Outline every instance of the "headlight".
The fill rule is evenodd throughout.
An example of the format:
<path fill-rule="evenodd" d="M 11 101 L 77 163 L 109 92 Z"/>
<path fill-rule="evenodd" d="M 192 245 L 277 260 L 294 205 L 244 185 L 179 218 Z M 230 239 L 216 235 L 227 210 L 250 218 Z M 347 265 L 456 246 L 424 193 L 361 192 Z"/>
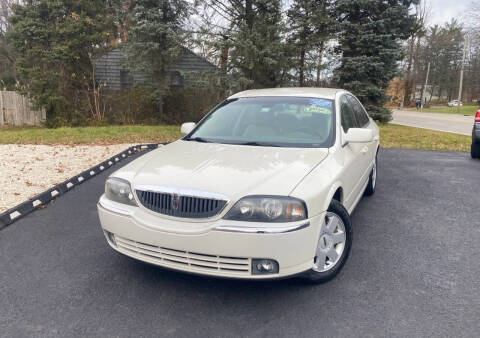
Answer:
<path fill-rule="evenodd" d="M 137 206 L 129 182 L 125 180 L 117 178 L 108 178 L 105 184 L 105 197 L 110 200 L 116 202 L 130 205 Z"/>
<path fill-rule="evenodd" d="M 230 220 L 256 222 L 292 222 L 302 220 L 307 218 L 307 212 L 305 204 L 303 201 L 295 198 L 276 196 L 251 196 L 249 197 L 245 197 L 238 201 L 225 216 L 224 219 Z"/>

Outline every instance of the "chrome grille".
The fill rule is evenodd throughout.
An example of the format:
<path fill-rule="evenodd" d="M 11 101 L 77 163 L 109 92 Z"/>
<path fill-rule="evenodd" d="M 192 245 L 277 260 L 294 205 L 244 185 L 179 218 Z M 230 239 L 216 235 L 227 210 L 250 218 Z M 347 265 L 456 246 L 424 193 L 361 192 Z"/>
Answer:
<path fill-rule="evenodd" d="M 218 199 L 187 196 L 183 196 L 167 193 L 136 190 L 137 197 L 143 206 L 155 212 L 166 215 L 185 218 L 208 218 L 217 215 L 226 205 L 227 201 Z"/>
<path fill-rule="evenodd" d="M 128 255 L 160 265 L 172 266 L 181 269 L 189 268 L 188 270 L 194 269 L 207 272 L 212 272 L 212 270 L 218 272 L 227 274 L 250 275 L 250 261 L 248 258 L 236 257 L 229 257 L 191 252 L 156 246 L 131 240 L 115 235 L 116 244 L 118 249 Z"/>

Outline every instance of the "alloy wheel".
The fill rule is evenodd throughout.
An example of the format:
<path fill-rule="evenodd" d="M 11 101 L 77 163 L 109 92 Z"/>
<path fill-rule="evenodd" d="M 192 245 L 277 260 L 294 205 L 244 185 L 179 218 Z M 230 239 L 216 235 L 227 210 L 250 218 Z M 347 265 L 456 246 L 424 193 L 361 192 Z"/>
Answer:
<path fill-rule="evenodd" d="M 313 270 L 319 272 L 324 272 L 333 268 L 339 262 L 345 248 L 346 236 L 345 226 L 341 218 L 336 214 L 331 212 L 327 212 L 318 242 L 316 252 Z"/>

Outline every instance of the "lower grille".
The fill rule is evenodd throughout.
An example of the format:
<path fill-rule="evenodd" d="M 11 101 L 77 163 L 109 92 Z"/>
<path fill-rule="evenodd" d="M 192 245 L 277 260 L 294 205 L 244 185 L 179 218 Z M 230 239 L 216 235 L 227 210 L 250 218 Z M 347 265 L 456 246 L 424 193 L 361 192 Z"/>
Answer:
<path fill-rule="evenodd" d="M 117 247 L 128 254 L 151 261 L 160 265 L 166 265 L 175 266 L 181 269 L 189 266 L 198 270 L 202 270 L 206 272 L 221 271 L 231 274 L 232 273 L 240 275 L 250 275 L 250 260 L 247 258 L 229 257 L 197 253 L 156 246 L 144 243 L 134 241 L 124 238 L 115 235 L 115 240 Z"/>
<path fill-rule="evenodd" d="M 161 214 L 177 217 L 188 218 L 208 218 L 217 215 L 226 205 L 227 201 L 218 199 L 186 196 L 181 196 L 174 194 L 146 191 L 140 190 L 136 190 L 137 197 L 143 206 L 151 210 Z"/>

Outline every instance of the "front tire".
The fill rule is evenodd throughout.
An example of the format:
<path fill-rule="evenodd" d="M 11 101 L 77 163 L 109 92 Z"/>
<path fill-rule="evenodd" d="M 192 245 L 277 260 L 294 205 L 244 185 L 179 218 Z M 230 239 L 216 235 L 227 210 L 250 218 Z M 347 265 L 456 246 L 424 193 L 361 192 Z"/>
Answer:
<path fill-rule="evenodd" d="M 330 281 L 340 272 L 348 258 L 352 242 L 352 230 L 350 217 L 347 211 L 339 201 L 332 200 L 326 215 L 325 220 L 322 226 L 317 245 L 314 261 L 314 267 L 310 270 L 306 272 L 304 276 L 311 282 L 316 283 L 324 283 Z"/>
<path fill-rule="evenodd" d="M 472 159 L 479 159 L 480 157 L 480 143 L 476 142 L 473 141 L 471 147 L 471 155 Z"/>

